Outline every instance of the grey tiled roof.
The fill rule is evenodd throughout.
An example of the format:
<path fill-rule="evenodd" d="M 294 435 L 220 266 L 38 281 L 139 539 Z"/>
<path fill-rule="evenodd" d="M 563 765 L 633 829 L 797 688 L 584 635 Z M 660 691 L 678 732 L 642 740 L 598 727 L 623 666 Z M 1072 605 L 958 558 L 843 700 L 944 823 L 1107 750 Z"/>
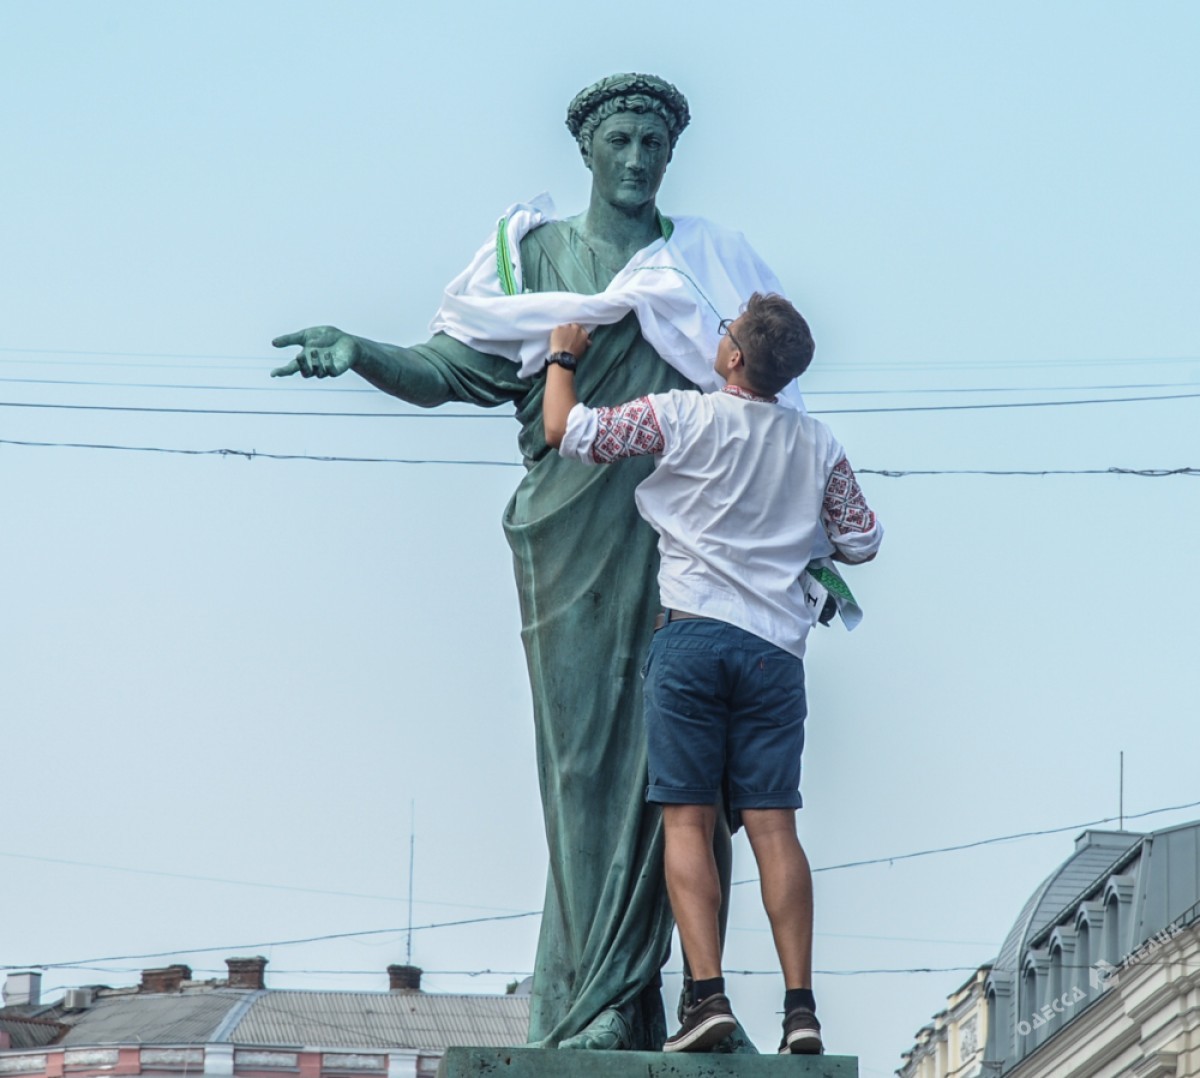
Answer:
<path fill-rule="evenodd" d="M 64 1028 L 55 1020 L 22 1015 L 14 1013 L 0 1013 L 0 1032 L 8 1034 L 11 1048 L 15 1050 L 41 1047 L 53 1043 Z"/>
<path fill-rule="evenodd" d="M 401 991 L 378 992 L 235 989 L 209 984 L 177 992 L 157 993 L 125 991 L 100 993 L 85 1010 L 64 1012 L 55 1006 L 52 1021 L 31 1023 L 27 1014 L 0 1014 L 0 1027 L 10 1033 L 13 1049 L 56 1043 L 69 1047 L 140 1044 L 145 1045 L 199 1045 L 207 1043 L 230 1043 L 242 1047 L 370 1050 L 396 1048 L 436 1051 L 458 1044 L 501 1047 L 526 1043 L 531 999 L 526 995 L 448 995 Z"/>
<path fill-rule="evenodd" d="M 994 964 L 998 971 L 1016 972 L 1029 942 L 1051 923 L 1063 910 L 1131 848 L 1143 839 L 1143 835 L 1130 832 L 1106 832 L 1090 831 L 1081 836 L 1076 852 L 1047 877 L 1029 898 L 1009 933 Z"/>
<path fill-rule="evenodd" d="M 348 1048 L 395 1047 L 441 1050 L 458 1043 L 497 1047 L 525 1043 L 529 1020 L 529 997 L 520 996 L 449 995 L 406 992 L 375 993 L 324 991 L 272 990 L 258 995 L 229 1038 L 236 1045 Z"/>
<path fill-rule="evenodd" d="M 241 1003 L 248 994 L 245 990 L 216 988 L 182 993 L 111 995 L 98 997 L 86 1011 L 64 1016 L 62 1020 L 71 1022 L 71 1028 L 61 1043 L 67 1046 L 140 1043 L 145 1044 L 194 1044 L 207 1042 L 231 1009 Z"/>

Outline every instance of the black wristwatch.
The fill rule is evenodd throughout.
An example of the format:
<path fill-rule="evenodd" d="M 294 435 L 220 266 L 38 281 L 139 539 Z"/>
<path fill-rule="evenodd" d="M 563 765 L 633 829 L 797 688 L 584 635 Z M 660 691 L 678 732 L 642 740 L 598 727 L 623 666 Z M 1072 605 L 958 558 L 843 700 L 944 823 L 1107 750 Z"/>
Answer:
<path fill-rule="evenodd" d="M 568 351 L 559 351 L 549 355 L 546 360 L 546 364 L 556 364 L 569 371 L 574 372 L 577 367 L 577 357 Z"/>

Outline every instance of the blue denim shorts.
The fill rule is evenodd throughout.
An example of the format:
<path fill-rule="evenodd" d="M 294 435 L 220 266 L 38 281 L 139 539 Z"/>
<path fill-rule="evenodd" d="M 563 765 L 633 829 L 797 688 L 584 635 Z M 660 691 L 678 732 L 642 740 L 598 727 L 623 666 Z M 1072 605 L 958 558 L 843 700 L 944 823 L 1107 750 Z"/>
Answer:
<path fill-rule="evenodd" d="M 736 816 L 742 809 L 802 807 L 799 790 L 806 707 L 803 661 L 741 628 L 711 619 L 687 619 L 669 623 L 655 633 L 645 667 L 644 712 L 648 746 L 649 782 L 645 800 L 656 803 L 709 805 L 725 794 L 727 810 Z"/>

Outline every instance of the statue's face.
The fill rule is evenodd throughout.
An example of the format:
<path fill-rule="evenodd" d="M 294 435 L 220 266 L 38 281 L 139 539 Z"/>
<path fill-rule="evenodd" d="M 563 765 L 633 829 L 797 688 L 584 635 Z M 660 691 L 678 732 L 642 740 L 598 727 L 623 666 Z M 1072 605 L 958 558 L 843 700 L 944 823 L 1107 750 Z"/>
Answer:
<path fill-rule="evenodd" d="M 653 202 L 663 178 L 670 155 L 669 133 L 665 123 L 658 115 L 651 113 L 619 112 L 602 121 L 594 132 L 587 163 L 593 175 L 593 189 L 605 201 L 620 209 L 632 210 Z"/>

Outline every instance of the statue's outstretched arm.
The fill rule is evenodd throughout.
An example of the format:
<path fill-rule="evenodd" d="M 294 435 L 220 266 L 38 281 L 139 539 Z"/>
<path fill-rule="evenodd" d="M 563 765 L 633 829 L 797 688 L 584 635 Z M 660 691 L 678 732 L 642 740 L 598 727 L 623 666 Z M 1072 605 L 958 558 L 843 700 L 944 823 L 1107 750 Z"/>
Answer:
<path fill-rule="evenodd" d="M 298 346 L 301 351 L 287 363 L 271 372 L 272 377 L 283 377 L 298 373 L 307 378 L 336 377 L 352 369 L 378 389 L 415 404 L 431 407 L 457 398 L 440 371 L 407 348 L 372 341 L 348 334 L 332 326 L 318 326 L 280 336 L 271 343 L 278 348 Z"/>

